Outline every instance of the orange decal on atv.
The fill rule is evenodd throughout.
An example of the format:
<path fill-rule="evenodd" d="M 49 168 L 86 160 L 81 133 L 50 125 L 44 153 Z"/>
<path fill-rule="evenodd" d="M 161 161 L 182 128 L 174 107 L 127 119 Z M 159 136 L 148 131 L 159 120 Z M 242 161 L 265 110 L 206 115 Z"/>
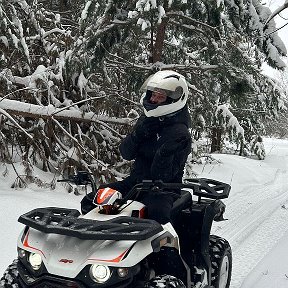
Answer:
<path fill-rule="evenodd" d="M 97 204 L 101 204 L 108 198 L 116 192 L 117 192 L 117 191 L 111 188 L 107 187 L 108 188 L 103 188 L 99 190 L 98 189 L 97 196 Z"/>
<path fill-rule="evenodd" d="M 29 232 L 31 231 L 28 231 L 24 240 L 23 245 L 25 247 L 30 248 L 39 252 L 46 258 L 46 257 L 42 251 L 41 250 L 29 245 L 28 240 Z"/>
<path fill-rule="evenodd" d="M 127 249 L 127 250 L 122 253 L 117 257 L 113 259 L 109 260 L 95 259 L 91 258 L 87 260 L 97 261 L 106 262 L 110 262 L 117 263 L 121 261 L 124 256 L 130 248 Z"/>

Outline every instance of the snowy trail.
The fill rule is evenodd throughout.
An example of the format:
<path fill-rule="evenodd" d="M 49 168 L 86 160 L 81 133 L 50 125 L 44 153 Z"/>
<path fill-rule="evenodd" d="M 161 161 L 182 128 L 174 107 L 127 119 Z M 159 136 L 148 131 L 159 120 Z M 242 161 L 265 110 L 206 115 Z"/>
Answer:
<path fill-rule="evenodd" d="M 241 196 L 233 200 L 234 203 L 227 202 L 227 216 L 229 220 L 222 226 L 215 228 L 221 231 L 221 235 L 229 240 L 232 247 L 233 255 L 233 274 L 231 284 L 231 288 L 239 288 L 246 276 L 257 264 L 273 247 L 283 236 L 288 229 L 288 210 L 281 207 L 288 203 L 288 184 L 283 185 L 285 178 L 287 179 L 287 175 L 279 172 L 274 182 L 261 187 L 252 187 L 245 191 L 241 191 Z M 233 216 L 229 214 L 229 210 L 233 211 Z"/>
<path fill-rule="evenodd" d="M 229 217 L 229 221 L 224 224 L 221 231 L 223 233 L 233 242 L 241 242 L 241 239 L 245 239 L 247 235 L 253 232 L 254 228 L 259 226 L 269 218 L 272 213 L 280 208 L 282 203 L 288 199 L 288 195 L 286 192 L 288 188 L 288 184 L 284 188 L 282 184 L 278 184 L 278 181 L 283 183 L 285 177 L 287 176 L 276 173 L 278 174 L 274 182 L 260 187 L 253 187 L 253 186 L 242 191 L 229 203 L 229 199 L 227 202 L 227 217 Z M 229 211 L 233 212 L 233 214 L 229 215 Z"/>
<path fill-rule="evenodd" d="M 283 155 L 279 158 L 280 162 L 271 164 L 278 166 L 272 176 L 272 178 L 262 184 L 250 184 L 240 190 L 233 190 L 233 181 L 231 195 L 224 203 L 227 205 L 226 212 L 227 221 L 214 224 L 212 232 L 228 239 L 232 247 L 233 259 L 233 270 L 231 284 L 230 288 L 241 288 L 243 282 L 247 276 L 258 264 L 274 247 L 288 231 L 288 173 L 286 169 L 288 161 L 288 145 L 286 151 L 282 151 Z"/>

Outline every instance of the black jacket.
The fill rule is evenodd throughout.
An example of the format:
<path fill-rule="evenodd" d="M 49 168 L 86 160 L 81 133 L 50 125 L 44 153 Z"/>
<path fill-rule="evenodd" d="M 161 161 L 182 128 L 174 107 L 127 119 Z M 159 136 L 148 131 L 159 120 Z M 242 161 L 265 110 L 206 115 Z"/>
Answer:
<path fill-rule="evenodd" d="M 119 191 L 124 195 L 136 184 L 142 182 L 142 180 L 161 180 L 164 182 L 181 183 L 183 175 L 185 163 L 189 154 L 191 151 L 191 137 L 188 128 L 191 128 L 191 119 L 186 105 L 183 109 L 167 116 L 158 118 L 159 124 L 159 128 L 157 134 L 141 143 L 137 143 L 133 137 L 133 133 L 126 136 L 123 140 L 120 146 L 120 151 L 123 158 L 127 160 L 135 160 L 130 176 L 121 181 L 108 184 L 106 185 Z"/>

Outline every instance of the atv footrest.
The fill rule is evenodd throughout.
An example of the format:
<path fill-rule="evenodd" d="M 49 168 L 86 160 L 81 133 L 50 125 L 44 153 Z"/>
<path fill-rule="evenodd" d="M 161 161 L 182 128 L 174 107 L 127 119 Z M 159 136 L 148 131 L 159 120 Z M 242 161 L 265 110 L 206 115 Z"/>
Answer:
<path fill-rule="evenodd" d="M 147 239 L 163 230 L 162 226 L 154 220 L 136 218 L 132 217 L 124 216 L 117 217 L 106 221 L 98 221 L 89 219 L 79 218 L 80 212 L 75 209 L 49 207 L 47 208 L 38 208 L 24 214 L 19 217 L 18 222 L 19 222 L 32 228 L 45 233 L 52 233 L 74 237 L 86 240 L 133 240 L 138 241 Z"/>

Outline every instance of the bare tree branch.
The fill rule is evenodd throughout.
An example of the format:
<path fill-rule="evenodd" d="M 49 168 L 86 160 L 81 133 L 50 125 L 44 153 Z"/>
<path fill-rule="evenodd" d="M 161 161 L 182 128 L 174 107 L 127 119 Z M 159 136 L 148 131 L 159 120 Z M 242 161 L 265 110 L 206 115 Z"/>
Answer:
<path fill-rule="evenodd" d="M 221 40 L 221 36 L 218 29 L 217 28 L 207 24 L 207 23 L 202 22 L 194 19 L 190 17 L 185 15 L 181 12 L 167 12 L 166 15 L 168 17 L 174 17 L 178 16 L 179 17 L 187 20 L 191 22 L 199 25 L 209 29 L 210 30 L 216 33 L 220 40 Z"/>
<path fill-rule="evenodd" d="M 33 137 L 28 133 L 27 132 L 27 131 L 16 122 L 11 115 L 4 110 L 0 108 L 0 114 L 2 114 L 6 116 L 8 118 L 14 123 L 14 125 L 18 127 L 28 138 L 33 139 Z"/>
<path fill-rule="evenodd" d="M 288 8 L 288 0 L 286 0 L 284 4 L 278 8 L 269 16 L 264 25 L 265 28 L 271 20 L 281 12 L 285 9 Z"/>
<path fill-rule="evenodd" d="M 100 161 L 94 157 L 95 156 L 91 154 L 84 146 L 80 144 L 78 140 L 69 133 L 57 120 L 52 117 L 53 122 L 67 135 L 70 139 L 72 139 L 75 144 L 83 150 L 81 151 L 83 151 L 92 158 L 99 164 L 104 167 L 107 168 L 107 166 L 105 165 Z"/>
<path fill-rule="evenodd" d="M 264 35 L 264 37 L 270 36 L 272 34 L 280 30 L 286 26 L 288 25 L 288 21 L 287 23 L 276 29 L 268 34 Z"/>

